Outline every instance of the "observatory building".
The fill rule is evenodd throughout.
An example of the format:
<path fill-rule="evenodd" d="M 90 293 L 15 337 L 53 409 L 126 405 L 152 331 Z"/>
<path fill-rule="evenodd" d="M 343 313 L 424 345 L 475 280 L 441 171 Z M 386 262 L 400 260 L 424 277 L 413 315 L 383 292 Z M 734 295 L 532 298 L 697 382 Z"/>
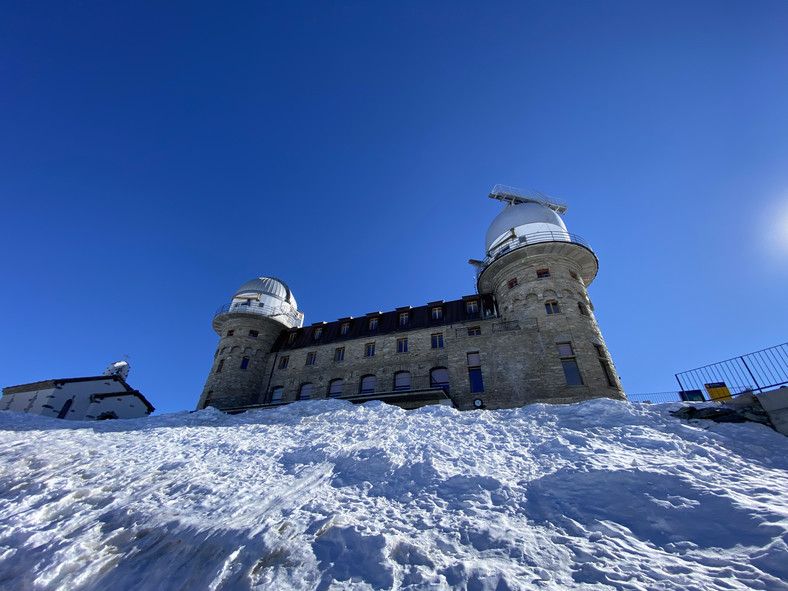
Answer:
<path fill-rule="evenodd" d="M 625 400 L 624 392 L 596 321 L 587 290 L 598 272 L 598 259 L 585 239 L 568 232 L 561 218 L 568 208 L 562 201 L 538 193 L 497 185 L 488 197 L 504 202 L 504 208 L 490 224 L 485 240 L 485 258 L 468 261 L 476 267 L 477 293 L 456 300 L 438 301 L 303 326 L 304 318 L 287 283 L 273 277 L 260 277 L 243 284 L 213 318 L 213 327 L 220 338 L 212 366 L 197 408 L 213 407 L 232 412 L 314 398 L 340 398 L 358 402 L 381 399 L 408 409 L 435 403 L 450 404 L 460 409 L 518 407 L 532 403 L 570 403 L 600 397 Z"/>

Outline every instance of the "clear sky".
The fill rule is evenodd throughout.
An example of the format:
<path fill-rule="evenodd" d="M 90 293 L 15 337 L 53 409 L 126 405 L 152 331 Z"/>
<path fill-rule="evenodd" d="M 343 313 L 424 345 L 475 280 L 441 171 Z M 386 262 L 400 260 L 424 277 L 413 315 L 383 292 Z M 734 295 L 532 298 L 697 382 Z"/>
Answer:
<path fill-rule="evenodd" d="M 600 259 L 600 273 L 589 289 L 599 323 L 628 394 L 677 389 L 673 373 L 788 341 L 788 2 L 645 2 L 614 1 L 470 3 L 456 2 L 41 2 L 4 3 L 0 11 L 0 185 L 2 257 L 0 387 L 52 378 L 94 375 L 129 354 L 131 382 L 163 413 L 196 407 L 219 338 L 211 329 L 212 314 L 248 279 L 264 274 L 287 281 L 309 323 L 473 294 L 474 280 L 468 258 L 483 258 L 486 228 L 502 206 L 486 197 L 496 182 L 533 189 L 567 200 L 566 226 L 590 242 Z"/>

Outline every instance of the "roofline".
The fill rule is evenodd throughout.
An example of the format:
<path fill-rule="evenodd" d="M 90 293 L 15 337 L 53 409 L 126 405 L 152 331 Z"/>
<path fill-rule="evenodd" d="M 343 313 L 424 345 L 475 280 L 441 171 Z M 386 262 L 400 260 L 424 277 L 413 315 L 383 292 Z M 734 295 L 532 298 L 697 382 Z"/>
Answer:
<path fill-rule="evenodd" d="M 6 387 L 2 389 L 3 394 L 11 394 L 39 390 L 56 387 L 61 384 L 76 382 L 85 382 L 112 379 L 120 383 L 124 388 L 126 392 L 135 391 L 125 381 L 121 376 L 114 375 L 112 376 L 96 376 L 73 378 L 52 379 L 13 386 Z"/>

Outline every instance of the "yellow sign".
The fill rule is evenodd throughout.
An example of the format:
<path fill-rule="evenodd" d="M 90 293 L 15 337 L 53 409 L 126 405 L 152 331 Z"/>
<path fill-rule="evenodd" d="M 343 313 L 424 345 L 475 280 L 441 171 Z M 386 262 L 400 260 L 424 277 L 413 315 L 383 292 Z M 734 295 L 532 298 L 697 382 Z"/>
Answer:
<path fill-rule="evenodd" d="M 704 385 L 711 401 L 718 401 L 729 400 L 732 398 L 727 385 L 723 382 L 719 382 L 717 383 L 709 383 Z"/>

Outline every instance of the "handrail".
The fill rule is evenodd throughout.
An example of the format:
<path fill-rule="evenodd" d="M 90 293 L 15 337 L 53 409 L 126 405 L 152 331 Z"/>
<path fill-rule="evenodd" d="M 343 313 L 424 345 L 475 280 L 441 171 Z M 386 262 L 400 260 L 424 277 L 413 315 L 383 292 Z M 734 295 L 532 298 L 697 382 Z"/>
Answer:
<path fill-rule="evenodd" d="M 477 276 L 477 280 L 483 271 L 496 260 L 505 254 L 524 247 L 540 243 L 545 243 L 556 242 L 577 244 L 593 252 L 590 243 L 586 240 L 578 235 L 563 231 L 542 231 L 514 237 L 509 239 L 492 249 L 478 267 Z"/>
<path fill-rule="evenodd" d="M 247 304 L 231 302 L 221 305 L 213 317 L 230 312 L 235 313 L 245 313 L 256 314 L 269 317 L 284 316 L 290 319 L 298 326 L 305 315 L 301 312 L 290 307 L 278 306 L 272 306 L 260 304 Z"/>

